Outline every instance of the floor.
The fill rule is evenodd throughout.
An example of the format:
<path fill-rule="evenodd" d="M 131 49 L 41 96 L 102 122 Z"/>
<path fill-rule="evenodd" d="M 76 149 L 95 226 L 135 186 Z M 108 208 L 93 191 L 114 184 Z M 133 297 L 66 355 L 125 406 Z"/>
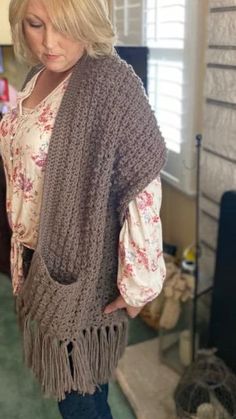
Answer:
<path fill-rule="evenodd" d="M 11 292 L 11 285 L 9 279 L 0 273 L 0 406 L 1 418 L 8 419 L 39 419 L 60 419 L 55 402 L 49 400 L 43 399 L 39 389 L 29 370 L 24 367 L 22 360 L 21 350 L 18 329 L 15 321 L 14 304 Z M 109 400 L 114 419 L 135 419 L 135 416 L 128 402 L 122 392 L 119 386 L 116 382 L 111 382 Z M 140 318 L 132 320 L 130 326 L 129 345 L 131 345 L 151 339 L 156 337 L 156 332 L 149 328 Z"/>
<path fill-rule="evenodd" d="M 127 397 L 136 414 L 137 419 L 176 419 L 176 413 L 174 399 L 174 392 L 179 381 L 179 375 L 166 365 L 162 363 L 159 350 L 160 338 L 156 338 L 145 341 L 138 344 L 129 346 L 119 363 L 116 374 L 119 383 L 124 393 Z"/>

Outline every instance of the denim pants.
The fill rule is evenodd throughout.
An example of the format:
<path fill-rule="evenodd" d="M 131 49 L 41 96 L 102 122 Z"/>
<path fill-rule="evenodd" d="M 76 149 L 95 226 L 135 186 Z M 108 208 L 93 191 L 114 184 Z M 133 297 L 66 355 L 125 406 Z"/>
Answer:
<path fill-rule="evenodd" d="M 93 395 L 85 394 L 86 395 L 79 394 L 74 391 L 66 394 L 66 398 L 62 401 L 58 403 L 58 407 L 60 412 L 63 419 L 112 419 L 110 408 L 108 402 L 108 383 L 100 386 Z M 29 270 L 30 264 L 34 251 L 30 249 L 24 247 L 23 256 L 23 274 L 25 279 Z M 69 356 L 71 371 L 73 377 L 73 366 L 71 357 Z M 72 349 L 72 342 L 68 346 L 69 354 Z"/>
<path fill-rule="evenodd" d="M 108 395 L 108 383 L 99 387 L 93 395 L 86 394 L 83 396 L 74 391 L 66 395 L 66 398 L 62 401 L 58 403 L 59 410 L 63 419 L 112 419 L 110 408 L 107 401 Z"/>
<path fill-rule="evenodd" d="M 87 394 L 83 395 L 73 391 L 70 393 L 66 393 L 66 398 L 62 401 L 58 403 L 59 410 L 63 419 L 112 419 L 110 408 L 108 402 L 108 384 L 98 386 L 101 388 L 98 388 L 93 395 Z M 70 342 L 68 345 L 70 368 L 72 376 L 73 378 L 73 363 L 70 354 L 74 345 Z"/>

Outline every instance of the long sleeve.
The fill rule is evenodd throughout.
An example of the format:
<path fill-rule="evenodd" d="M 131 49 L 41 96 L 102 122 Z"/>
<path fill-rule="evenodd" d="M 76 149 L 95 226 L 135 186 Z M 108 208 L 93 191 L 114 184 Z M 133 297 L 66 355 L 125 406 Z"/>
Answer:
<path fill-rule="evenodd" d="M 141 307 L 153 299 L 160 294 L 166 274 L 165 262 L 163 256 L 162 229 L 160 217 L 160 210 L 162 197 L 162 193 L 160 175 L 155 180 L 150 183 L 135 199 L 130 202 L 126 213 L 125 220 L 120 233 L 119 242 L 119 252 L 118 275 L 117 282 L 120 293 L 128 304 L 135 307 Z"/>

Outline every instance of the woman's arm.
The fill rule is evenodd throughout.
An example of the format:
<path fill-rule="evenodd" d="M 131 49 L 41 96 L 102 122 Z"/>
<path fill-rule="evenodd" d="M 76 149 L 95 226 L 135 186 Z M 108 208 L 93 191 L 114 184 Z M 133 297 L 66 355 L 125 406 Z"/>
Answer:
<path fill-rule="evenodd" d="M 121 296 L 107 307 L 106 313 L 114 311 L 120 308 L 126 308 L 131 317 L 135 317 L 146 303 L 152 300 L 160 294 L 166 274 L 166 270 L 163 256 L 162 245 L 162 229 L 160 217 L 160 211 L 162 195 L 160 176 L 153 181 L 129 204 L 124 223 L 121 230 L 119 248 L 119 260 L 117 284 L 120 291 Z"/>

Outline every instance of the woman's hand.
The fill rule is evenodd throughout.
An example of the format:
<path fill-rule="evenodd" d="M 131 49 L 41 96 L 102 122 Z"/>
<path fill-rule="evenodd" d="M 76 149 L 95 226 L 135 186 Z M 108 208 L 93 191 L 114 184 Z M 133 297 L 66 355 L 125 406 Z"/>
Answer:
<path fill-rule="evenodd" d="M 104 309 L 104 314 L 109 314 L 121 309 L 125 308 L 128 314 L 131 318 L 135 318 L 141 311 L 143 307 L 133 307 L 127 304 L 122 296 L 120 296 L 113 301 L 113 302 L 106 306 L 105 311 Z"/>

